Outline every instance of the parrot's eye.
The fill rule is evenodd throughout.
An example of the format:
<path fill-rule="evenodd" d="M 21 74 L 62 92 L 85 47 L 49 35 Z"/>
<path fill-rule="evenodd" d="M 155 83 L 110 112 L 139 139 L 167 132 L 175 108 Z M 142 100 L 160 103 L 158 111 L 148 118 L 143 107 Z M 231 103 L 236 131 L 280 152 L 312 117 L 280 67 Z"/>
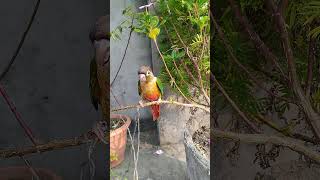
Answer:
<path fill-rule="evenodd" d="M 150 75 L 150 73 L 151 72 L 147 71 L 146 75 Z"/>

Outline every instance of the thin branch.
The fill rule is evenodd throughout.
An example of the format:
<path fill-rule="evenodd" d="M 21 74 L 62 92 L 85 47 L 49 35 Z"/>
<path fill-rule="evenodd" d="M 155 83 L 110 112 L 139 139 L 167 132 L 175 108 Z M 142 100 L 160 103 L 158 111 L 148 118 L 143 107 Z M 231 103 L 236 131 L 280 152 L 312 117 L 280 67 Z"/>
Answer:
<path fill-rule="evenodd" d="M 271 9 L 275 18 L 278 27 L 280 31 L 280 34 L 283 45 L 283 47 L 287 60 L 289 72 L 291 80 L 292 88 L 295 94 L 300 101 L 303 109 L 307 117 L 308 122 L 310 125 L 317 139 L 320 140 L 320 116 L 313 108 L 310 102 L 306 97 L 299 81 L 299 78 L 296 71 L 296 67 L 292 50 L 290 45 L 289 36 L 286 28 L 286 24 L 281 14 L 277 9 L 277 8 L 274 3 L 273 0 L 266 0 L 268 5 Z"/>
<path fill-rule="evenodd" d="M 241 134 L 230 132 L 222 131 L 217 129 L 213 129 L 211 130 L 212 136 L 213 136 L 217 138 L 229 139 L 235 141 L 240 141 L 248 143 L 262 144 L 269 143 L 286 147 L 294 151 L 304 155 L 308 157 L 318 163 L 320 163 L 320 156 L 319 152 L 310 149 L 303 145 L 303 141 L 301 141 L 291 138 L 275 136 L 270 135 L 254 134 Z"/>
<path fill-rule="evenodd" d="M 36 180 L 40 180 L 40 177 L 33 167 L 31 165 L 29 161 L 23 157 L 20 158 L 25 162 L 25 164 L 29 169 L 32 174 L 35 178 Z"/>
<path fill-rule="evenodd" d="M 158 40 L 154 39 L 154 43 L 159 54 L 164 65 L 166 70 L 170 77 L 177 89 L 186 100 L 191 103 L 191 99 L 190 101 L 181 90 L 177 84 L 170 71 L 168 68 L 163 56 L 158 46 L 157 41 Z"/>
<path fill-rule="evenodd" d="M 218 34 L 230 56 L 233 62 L 241 68 L 248 76 L 254 84 L 263 90 L 270 95 L 279 99 L 281 99 L 285 101 L 290 102 L 290 100 L 286 98 L 279 96 L 278 97 L 275 93 L 271 92 L 263 86 L 261 82 L 254 76 L 253 76 L 247 68 L 237 59 L 232 50 L 232 48 L 228 43 L 223 32 L 212 14 L 213 13 L 210 13 L 211 17 L 211 19 L 215 27 L 218 32 Z"/>
<path fill-rule="evenodd" d="M 32 15 L 30 19 L 27 27 L 23 34 L 18 46 L 14 53 L 14 54 L 9 62 L 6 67 L 5 70 L 1 73 L 0 78 L 0 82 L 3 79 L 10 69 L 10 68 L 14 62 L 19 53 L 20 50 L 30 29 L 33 22 L 36 14 L 38 10 L 40 4 L 40 0 L 38 0 L 34 8 L 33 14 Z"/>
<path fill-rule="evenodd" d="M 210 104 L 210 99 L 207 93 L 204 88 L 202 78 L 201 72 L 197 62 L 196 63 L 195 59 L 190 52 L 188 48 L 182 39 L 176 28 L 176 26 L 172 23 L 171 23 L 181 43 L 182 43 L 185 50 L 191 61 L 195 67 L 196 72 L 197 72 L 199 84 L 200 85 L 200 89 L 202 92 L 208 104 Z"/>
<path fill-rule="evenodd" d="M 188 104 L 175 101 L 167 100 L 158 100 L 160 101 L 156 101 L 148 102 L 143 104 L 143 107 L 145 107 L 157 104 L 171 104 L 181 106 L 192 108 L 198 108 L 204 110 L 206 112 L 210 113 L 210 108 L 208 108 L 204 106 L 197 104 Z M 136 104 L 138 105 L 131 105 L 123 107 L 112 109 L 111 112 L 121 111 L 131 109 L 142 108 L 140 104 Z"/>
<path fill-rule="evenodd" d="M 240 109 L 236 104 L 230 97 L 221 85 L 213 75 L 212 74 L 213 78 L 213 81 L 217 86 L 219 90 L 224 96 L 234 109 L 248 125 L 252 130 L 257 133 L 261 133 L 262 132 L 256 125 L 251 122 L 248 118 Z"/>
<path fill-rule="evenodd" d="M 310 36 L 309 47 L 308 63 L 307 72 L 307 76 L 305 86 L 306 97 L 309 99 L 311 91 L 312 82 L 313 78 L 313 67 L 316 60 L 315 52 L 316 46 L 316 40 L 311 37 Z"/>
<path fill-rule="evenodd" d="M 88 135 L 84 135 L 79 137 L 71 138 L 73 139 L 68 139 L 54 140 L 44 144 L 40 144 L 36 146 L 22 148 L 18 148 L 5 150 L 0 150 L 0 159 L 9 158 L 19 156 L 23 156 L 36 153 L 40 153 L 55 150 L 61 150 L 67 148 L 81 145 L 90 142 L 96 138 L 96 136 L 92 133 L 88 133 Z"/>
<path fill-rule="evenodd" d="M 260 37 L 253 29 L 247 18 L 244 15 L 243 16 L 239 7 L 235 2 L 234 0 L 228 0 L 235 14 L 235 16 L 243 27 L 245 31 L 248 35 L 250 39 L 253 43 L 260 54 L 264 56 L 266 60 L 270 61 L 274 65 L 275 65 L 278 70 L 283 78 L 287 80 L 287 78 L 284 72 L 278 62 L 279 60 L 271 51 L 261 39 Z"/>
<path fill-rule="evenodd" d="M 124 61 L 125 57 L 126 56 L 129 44 L 129 42 L 130 42 L 133 30 L 133 28 L 131 28 L 127 42 L 123 56 L 119 67 L 114 78 L 111 83 L 111 87 L 113 85 L 118 75 L 118 74 L 120 71 Z M 134 18 L 132 18 L 131 25 L 132 26 L 133 26 L 133 22 Z"/>
<path fill-rule="evenodd" d="M 283 128 L 280 128 L 268 119 L 264 118 L 263 116 L 259 114 L 257 120 L 261 121 L 269 127 L 280 133 L 285 136 L 302 140 L 303 141 L 314 144 L 319 144 L 319 143 L 316 139 L 312 138 L 309 137 L 302 134 L 296 133 L 294 133 L 289 130 L 283 130 Z"/>
<path fill-rule="evenodd" d="M 29 139 L 32 143 L 33 145 L 37 145 L 36 140 L 33 134 L 31 129 L 21 117 L 21 116 L 14 105 L 11 101 L 10 98 L 5 91 L 4 87 L 1 86 L 1 83 L 0 85 L 0 94 L 2 95 L 11 111 L 14 115 L 16 119 L 20 125 L 24 130 Z"/>

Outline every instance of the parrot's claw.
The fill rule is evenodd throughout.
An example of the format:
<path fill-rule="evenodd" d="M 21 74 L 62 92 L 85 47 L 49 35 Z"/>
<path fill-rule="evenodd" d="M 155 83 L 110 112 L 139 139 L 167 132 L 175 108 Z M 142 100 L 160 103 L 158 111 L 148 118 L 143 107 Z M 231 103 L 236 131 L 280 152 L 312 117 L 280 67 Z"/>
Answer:
<path fill-rule="evenodd" d="M 141 107 L 144 107 L 143 101 L 141 100 L 140 99 L 139 104 Z"/>

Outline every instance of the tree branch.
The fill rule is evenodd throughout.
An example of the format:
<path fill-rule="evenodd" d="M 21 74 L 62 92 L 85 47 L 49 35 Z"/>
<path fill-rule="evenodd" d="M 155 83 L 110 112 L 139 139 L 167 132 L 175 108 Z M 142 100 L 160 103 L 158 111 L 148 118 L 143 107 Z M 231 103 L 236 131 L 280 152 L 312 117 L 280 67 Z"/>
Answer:
<path fill-rule="evenodd" d="M 314 110 L 310 102 L 306 97 L 299 81 L 299 79 L 296 70 L 296 66 L 295 64 L 292 50 L 290 46 L 289 36 L 287 31 L 286 28 L 286 24 L 283 18 L 274 3 L 273 0 L 266 0 L 267 4 L 271 9 L 275 18 L 278 27 L 280 31 L 281 39 L 283 44 L 283 48 L 287 59 L 288 67 L 289 72 L 291 80 L 292 88 L 295 94 L 300 101 L 303 109 L 307 117 L 308 122 L 310 125 L 317 139 L 320 140 L 320 117 L 318 113 Z"/>
<path fill-rule="evenodd" d="M 243 27 L 246 33 L 248 34 L 249 38 L 253 43 L 260 54 L 265 57 L 265 59 L 273 63 L 276 67 L 280 73 L 282 77 L 286 80 L 288 79 L 278 62 L 278 59 L 271 51 L 261 39 L 259 36 L 253 29 L 247 18 L 243 15 L 242 16 L 241 11 L 239 7 L 234 1 L 235 0 L 228 0 L 235 14 L 235 16 Z"/>
<path fill-rule="evenodd" d="M 169 100 L 158 100 L 160 101 L 155 101 L 144 103 L 143 106 L 144 108 L 145 107 L 157 104 L 171 104 L 181 106 L 192 108 L 198 108 L 204 110 L 206 112 L 210 113 L 210 109 L 204 106 L 197 104 L 188 104 L 175 101 Z M 139 104 L 135 105 L 131 105 L 123 107 L 112 109 L 111 112 L 113 112 L 125 110 L 136 108 L 142 108 L 142 106 Z"/>
<path fill-rule="evenodd" d="M 0 85 L 0 94 L 2 95 L 11 111 L 14 115 L 16 119 L 25 132 L 29 139 L 32 143 L 34 145 L 38 144 L 35 142 L 37 142 L 33 134 L 31 129 L 21 117 L 21 116 L 12 102 L 11 102 L 9 97 L 5 91 L 5 89 Z"/>
<path fill-rule="evenodd" d="M 261 133 L 262 132 L 256 125 L 251 122 L 248 118 L 240 109 L 236 104 L 229 96 L 222 86 L 221 85 L 212 74 L 213 78 L 214 83 L 217 85 L 217 86 L 219 90 L 229 102 L 231 105 L 237 112 L 241 117 L 249 126 L 252 130 L 257 133 Z"/>
<path fill-rule="evenodd" d="M 69 139 L 54 140 L 44 144 L 41 144 L 36 146 L 28 147 L 20 149 L 20 148 L 4 150 L 0 150 L 0 158 L 4 159 L 5 158 L 9 158 L 19 156 L 24 156 L 29 154 L 40 153 L 55 150 L 61 150 L 70 147 L 78 146 L 90 142 L 97 137 L 92 133 L 88 133 L 88 134 L 81 136 Z"/>
<path fill-rule="evenodd" d="M 223 32 L 213 16 L 211 12 L 211 20 L 212 20 L 214 25 L 218 32 L 218 34 L 223 43 L 226 48 L 226 49 L 231 57 L 232 61 L 242 69 L 248 76 L 254 84 L 263 90 L 270 95 L 279 99 L 281 99 L 285 101 L 290 102 L 290 100 L 286 98 L 279 96 L 278 96 L 272 92 L 271 92 L 265 88 L 259 80 L 249 72 L 249 70 L 237 59 L 232 50 L 232 48 L 228 43 L 225 37 Z"/>
<path fill-rule="evenodd" d="M 18 46 L 14 53 L 14 54 L 11 59 L 7 65 L 5 69 L 1 74 L 0 77 L 0 82 L 3 79 L 8 72 L 10 68 L 14 62 L 19 53 L 20 50 L 30 29 L 33 22 L 36 14 L 38 10 L 40 4 L 40 0 L 38 0 L 34 8 L 33 14 L 32 15 L 30 19 L 27 27 L 23 34 Z"/>
<path fill-rule="evenodd" d="M 313 78 L 313 67 L 316 59 L 315 55 L 316 43 L 315 39 L 314 39 L 311 37 L 310 36 L 309 47 L 308 61 L 307 76 L 305 86 L 306 97 L 309 99 L 311 91 L 312 82 Z"/>
<path fill-rule="evenodd" d="M 262 144 L 269 143 L 286 147 L 296 152 L 304 155 L 308 157 L 316 162 L 320 164 L 320 156 L 319 152 L 315 151 L 304 146 L 302 141 L 296 140 L 292 138 L 283 137 L 267 135 L 257 134 L 241 134 L 230 132 L 223 131 L 216 129 L 212 129 L 211 132 L 212 136 L 217 137 L 215 138 L 229 139 L 235 141 L 240 141 L 248 143 Z"/>

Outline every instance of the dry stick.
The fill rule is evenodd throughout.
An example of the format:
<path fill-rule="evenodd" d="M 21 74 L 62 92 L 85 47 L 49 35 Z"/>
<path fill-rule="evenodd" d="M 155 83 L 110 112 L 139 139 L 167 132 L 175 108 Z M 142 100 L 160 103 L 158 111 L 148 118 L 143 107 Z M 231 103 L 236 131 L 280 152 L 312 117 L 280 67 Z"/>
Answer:
<path fill-rule="evenodd" d="M 234 12 L 236 17 L 248 35 L 250 39 L 253 43 L 260 54 L 264 56 L 265 58 L 266 59 L 274 64 L 284 79 L 287 80 L 287 78 L 281 67 L 278 62 L 278 59 L 271 51 L 261 39 L 259 36 L 253 29 L 247 18 L 243 15 L 242 16 L 241 11 L 239 7 L 234 1 L 235 0 L 228 0 Z"/>
<path fill-rule="evenodd" d="M 268 135 L 256 134 L 241 134 L 230 132 L 223 131 L 216 129 L 212 129 L 211 132 L 212 135 L 217 138 L 227 139 L 235 141 L 240 141 L 248 143 L 262 144 L 269 143 L 286 147 L 294 151 L 304 155 L 308 157 L 318 163 L 320 163 L 320 156 L 319 152 L 313 151 L 315 150 L 310 149 L 303 145 L 303 141 L 300 141 L 292 138 L 284 137 L 272 136 Z"/>
<path fill-rule="evenodd" d="M 14 62 L 19 53 L 20 50 L 29 31 L 34 20 L 36 14 L 38 10 L 40 4 L 40 0 L 38 0 L 36 4 L 32 15 L 30 19 L 27 27 L 23 34 L 23 35 L 16 50 L 15 50 L 14 54 L 11 59 L 7 65 L 5 69 L 1 74 L 0 77 L 0 82 L 3 79 L 8 72 L 10 68 Z"/>
<path fill-rule="evenodd" d="M 97 137 L 95 136 L 81 136 L 74 138 L 70 139 L 54 140 L 44 144 L 40 144 L 35 146 L 28 147 L 22 148 L 24 149 L 19 148 L 3 150 L 0 150 L 0 159 L 9 158 L 19 156 L 24 156 L 30 154 L 36 153 L 40 153 L 55 150 L 61 150 L 70 147 L 78 146 L 90 142 Z"/>
<path fill-rule="evenodd" d="M 315 39 L 311 37 L 310 36 L 309 47 L 308 63 L 307 76 L 305 85 L 306 87 L 305 91 L 306 93 L 306 97 L 309 99 L 311 91 L 312 82 L 313 78 L 313 66 L 316 59 L 315 55 L 316 43 Z"/>
<path fill-rule="evenodd" d="M 2 95 L 10 109 L 14 115 L 16 119 L 19 123 L 20 125 L 24 130 L 26 134 L 32 143 L 33 145 L 37 145 L 36 140 L 33 134 L 31 129 L 30 129 L 26 123 L 21 117 L 19 113 L 16 109 L 16 108 L 12 102 L 11 102 L 9 97 L 6 93 L 4 87 L 1 86 L 1 83 L 0 86 L 0 94 Z"/>
<path fill-rule="evenodd" d="M 267 0 L 267 3 L 272 10 L 274 16 L 277 23 L 277 25 L 280 31 L 281 38 L 283 45 L 283 49 L 284 49 L 287 60 L 289 72 L 290 74 L 292 87 L 295 94 L 300 101 L 305 113 L 307 117 L 306 119 L 307 119 L 314 133 L 314 134 L 319 141 L 320 138 L 320 116 L 313 108 L 310 102 L 306 97 L 304 93 L 298 78 L 296 70 L 296 66 L 294 60 L 292 49 L 291 50 L 290 43 L 288 33 L 286 29 L 286 24 L 283 18 L 279 12 L 278 13 L 277 8 L 273 2 L 273 0 Z"/>
<path fill-rule="evenodd" d="M 188 104 L 175 101 L 167 100 L 158 100 L 160 101 L 156 101 L 148 102 L 143 104 L 143 107 L 145 107 L 157 104 L 172 104 L 186 107 L 193 108 L 198 108 L 204 110 L 206 112 L 210 113 L 210 108 L 208 108 L 204 106 L 197 104 Z M 142 108 L 140 104 L 136 104 L 138 105 L 131 105 L 123 107 L 112 109 L 111 112 L 121 111 L 136 108 Z"/>
<path fill-rule="evenodd" d="M 214 83 L 216 84 L 219 90 L 229 102 L 231 105 L 237 112 L 242 118 L 249 126 L 253 131 L 254 129 L 254 132 L 258 133 L 262 133 L 262 132 L 256 125 L 251 122 L 248 118 L 239 108 L 233 100 L 232 100 L 224 89 L 214 76 L 213 77 Z"/>

